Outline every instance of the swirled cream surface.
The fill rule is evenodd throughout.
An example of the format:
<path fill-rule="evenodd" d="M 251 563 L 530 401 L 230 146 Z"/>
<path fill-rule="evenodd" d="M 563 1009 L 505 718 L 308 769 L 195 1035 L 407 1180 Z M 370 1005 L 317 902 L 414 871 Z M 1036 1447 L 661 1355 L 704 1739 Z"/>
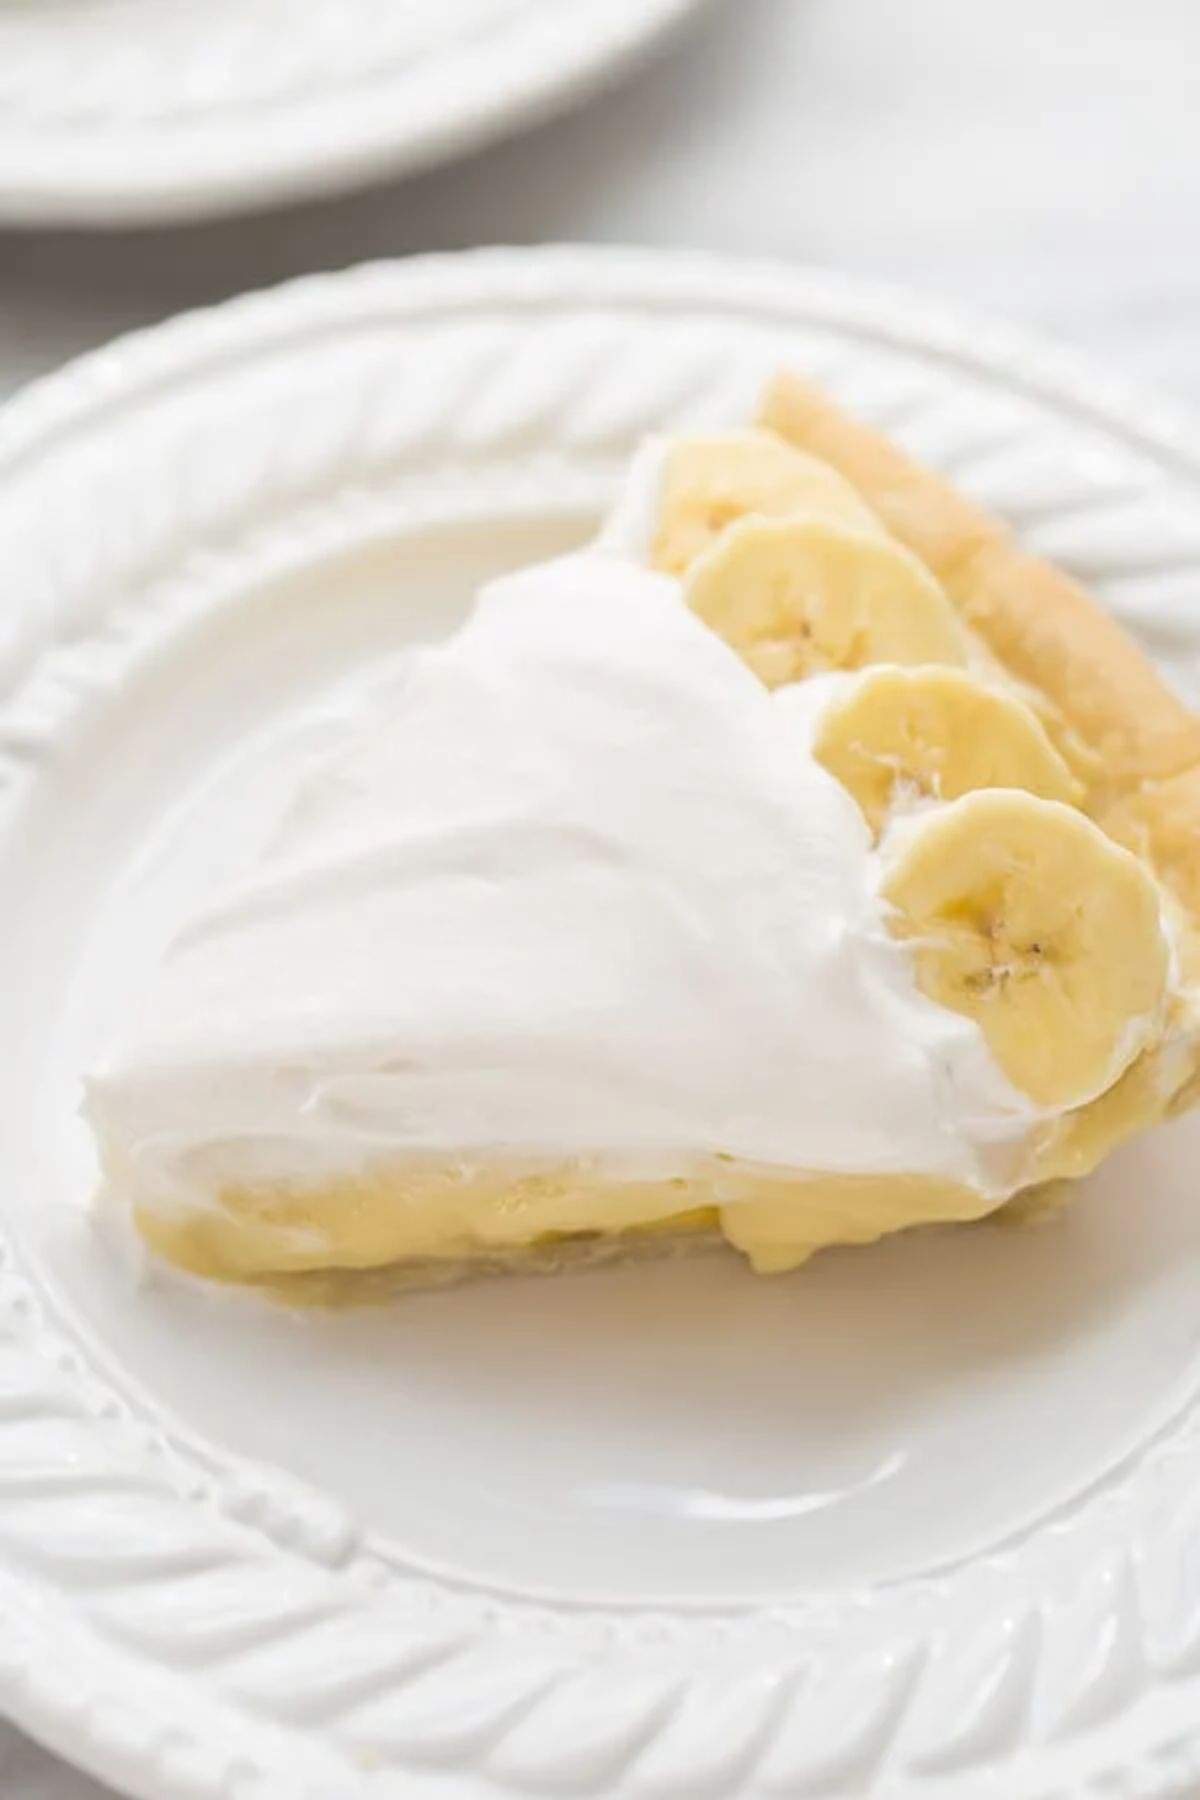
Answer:
<path fill-rule="evenodd" d="M 303 775 L 266 855 L 174 941 L 132 1030 L 89 1080 L 89 1110 L 103 1144 L 118 1147 L 122 1197 L 138 1208 L 204 1207 L 228 1187 L 322 1184 L 405 1161 L 553 1163 L 578 1158 L 632 1180 L 659 1180 L 720 1157 L 780 1171 L 930 1176 L 1000 1192 L 1009 1147 L 1028 1133 L 1033 1109 L 998 1070 L 976 1025 L 919 993 L 908 952 L 887 931 L 876 852 L 856 802 L 810 755 L 815 683 L 770 693 L 686 606 L 678 582 L 640 567 L 609 535 L 597 547 L 493 581 L 451 641 L 413 655 L 390 709 Z"/>

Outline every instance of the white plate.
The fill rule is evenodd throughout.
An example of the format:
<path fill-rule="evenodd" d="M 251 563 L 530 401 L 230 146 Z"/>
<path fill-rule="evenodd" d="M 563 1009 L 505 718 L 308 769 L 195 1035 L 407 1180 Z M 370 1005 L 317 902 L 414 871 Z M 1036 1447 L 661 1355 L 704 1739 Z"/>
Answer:
<path fill-rule="evenodd" d="M 755 1796 L 849 1792 L 958 1799 L 1190 1793 L 1200 1779 L 1200 1211 L 1195 1204 L 1196 1122 L 1174 1127 L 1116 1157 L 1064 1224 L 1038 1234 L 987 1226 L 828 1255 L 795 1277 L 757 1283 L 731 1258 L 473 1286 L 366 1315 L 306 1318 L 158 1284 L 138 1293 L 81 1217 L 93 1167 L 76 1110 L 79 1072 L 182 905 L 262 828 L 282 742 L 319 719 L 405 641 L 448 629 L 482 573 L 564 544 L 585 531 L 643 430 L 741 419 L 776 365 L 805 369 L 1016 520 L 1033 544 L 1085 573 L 1187 692 L 1200 692 L 1200 439 L 1138 401 L 1012 342 L 825 279 L 638 254 L 564 251 L 433 260 L 303 283 L 122 341 L 26 394 L 0 417 L 0 557 L 5 596 L 0 671 L 0 1706 L 56 1747 L 150 1800 L 489 1800 L 496 1795 Z"/>
<path fill-rule="evenodd" d="M 605 82 L 697 7 L 702 0 L 5 0 L 0 7 L 0 222 L 105 224 L 161 221 L 221 213 L 321 192 L 440 161 L 563 108 Z"/>

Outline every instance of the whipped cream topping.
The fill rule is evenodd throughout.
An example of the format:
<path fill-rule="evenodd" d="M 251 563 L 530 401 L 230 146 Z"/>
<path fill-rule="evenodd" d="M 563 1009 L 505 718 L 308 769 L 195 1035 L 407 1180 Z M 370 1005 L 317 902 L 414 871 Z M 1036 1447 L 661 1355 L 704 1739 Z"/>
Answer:
<path fill-rule="evenodd" d="M 717 1153 L 783 1169 L 944 1176 L 999 1193 L 1012 1144 L 1026 1137 L 1034 1110 L 1000 1073 L 977 1026 L 920 994 L 909 956 L 887 931 L 877 854 L 855 802 L 809 752 L 820 682 L 770 693 L 687 607 L 677 581 L 648 571 L 626 548 L 646 515 L 634 496 L 627 539 L 610 529 L 591 549 L 507 576 L 485 587 L 468 622 L 447 644 L 414 654 L 387 716 L 353 733 L 299 785 L 265 857 L 177 938 L 149 991 L 136 1028 L 89 1082 L 89 1107 L 102 1141 L 122 1146 L 122 1180 L 136 1205 L 202 1204 L 223 1184 L 320 1181 L 404 1158 L 596 1160 L 634 1177 L 680 1173 Z M 653 453 L 641 465 L 643 483 L 658 480 Z"/>

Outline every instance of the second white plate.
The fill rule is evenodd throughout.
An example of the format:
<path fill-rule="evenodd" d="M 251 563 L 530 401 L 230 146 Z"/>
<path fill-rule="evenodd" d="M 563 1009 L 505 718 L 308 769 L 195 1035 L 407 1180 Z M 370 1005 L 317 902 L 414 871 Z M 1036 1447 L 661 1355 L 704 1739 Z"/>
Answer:
<path fill-rule="evenodd" d="M 305 0 L 8 0 L 0 9 L 0 223 L 49 224 L 154 223 L 223 213 L 320 193 L 439 162 L 567 106 L 614 75 L 701 3 L 696 0 Z"/>

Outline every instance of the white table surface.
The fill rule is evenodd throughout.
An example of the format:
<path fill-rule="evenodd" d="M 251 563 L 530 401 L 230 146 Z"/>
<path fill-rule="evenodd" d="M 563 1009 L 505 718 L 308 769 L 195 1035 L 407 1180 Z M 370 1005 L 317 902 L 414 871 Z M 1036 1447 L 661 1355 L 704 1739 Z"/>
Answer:
<path fill-rule="evenodd" d="M 708 12 L 649 67 L 573 116 L 457 166 L 368 194 L 229 225 L 125 235 L 0 235 L 0 395 L 119 331 L 248 288 L 368 258 L 491 242 L 600 241 L 701 247 L 825 264 L 1033 325 L 1186 402 L 1200 403 L 1200 0 L 713 0 Z M 108 1800 L 105 1792 L 0 1725 L 0 1792 L 6 1800 Z"/>

